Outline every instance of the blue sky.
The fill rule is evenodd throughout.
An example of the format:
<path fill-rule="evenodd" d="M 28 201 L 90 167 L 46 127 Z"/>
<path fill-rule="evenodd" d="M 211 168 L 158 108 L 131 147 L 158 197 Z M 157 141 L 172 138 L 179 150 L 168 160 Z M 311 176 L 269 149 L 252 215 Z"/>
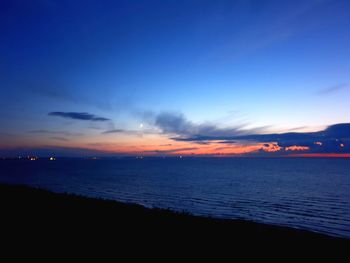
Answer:
<path fill-rule="evenodd" d="M 80 133 L 80 138 L 74 138 L 74 145 L 82 147 L 99 142 L 115 144 L 116 151 L 127 142 L 132 147 L 136 140 L 131 133 L 124 136 L 106 139 L 100 132 L 116 129 L 140 130 L 140 123 L 146 131 L 158 133 L 162 140 L 171 140 L 174 134 L 166 134 L 149 119 L 160 114 L 169 112 L 183 115 L 186 120 L 197 125 L 212 124 L 220 128 L 232 128 L 244 126 L 246 130 L 258 128 L 260 133 L 273 133 L 294 130 L 303 132 L 321 130 L 332 124 L 349 122 L 350 74 L 350 15 L 350 2 L 345 0 L 278 1 L 58 1 L 43 0 L 22 1 L 15 0 L 0 2 L 0 46 L 1 128 L 2 148 L 28 146 L 32 147 L 55 146 L 66 147 L 71 138 L 67 138 L 67 133 Z M 111 120 L 105 122 L 84 121 L 47 115 L 51 112 L 65 112 L 88 113 Z M 59 140 L 51 135 L 58 131 L 63 132 Z M 49 136 L 34 132 L 40 130 L 50 131 Z M 144 135 L 143 139 L 148 144 L 151 140 Z"/>

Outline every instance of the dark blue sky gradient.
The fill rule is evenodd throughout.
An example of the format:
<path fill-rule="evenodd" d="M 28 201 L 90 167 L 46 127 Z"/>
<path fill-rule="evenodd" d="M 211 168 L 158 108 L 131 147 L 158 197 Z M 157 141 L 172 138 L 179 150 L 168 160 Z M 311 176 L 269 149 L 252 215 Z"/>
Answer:
<path fill-rule="evenodd" d="M 2 148 L 29 146 L 36 147 L 45 145 L 66 147 L 65 141 L 73 139 L 65 137 L 45 137 L 29 132 L 35 130 L 84 134 L 74 140 L 74 147 L 85 148 L 88 143 L 114 143 L 117 150 L 121 142 L 133 146 L 140 137 L 139 132 L 146 134 L 142 139 L 148 142 L 147 136 L 159 136 L 159 141 L 170 140 L 180 134 L 166 132 L 156 124 L 157 117 L 167 113 L 183 116 L 193 127 L 214 126 L 212 133 L 233 132 L 232 137 L 236 136 L 236 131 L 243 129 L 247 133 L 280 133 L 292 130 L 306 132 L 322 130 L 333 124 L 350 122 L 350 32 L 350 2 L 346 0 L 275 1 L 75 1 L 34 0 L 30 1 L 6 0 L 0 2 L 0 84 L 1 90 L 0 135 Z M 84 122 L 71 118 L 57 118 L 50 116 L 50 112 L 89 114 L 107 120 L 99 122 Z M 110 130 L 134 131 L 125 137 L 107 137 L 101 134 Z"/>

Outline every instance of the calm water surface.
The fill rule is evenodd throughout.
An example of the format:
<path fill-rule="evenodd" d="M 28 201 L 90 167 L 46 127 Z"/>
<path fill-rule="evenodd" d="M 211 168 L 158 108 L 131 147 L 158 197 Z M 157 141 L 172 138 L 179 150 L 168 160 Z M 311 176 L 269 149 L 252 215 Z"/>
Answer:
<path fill-rule="evenodd" d="M 0 161 L 0 182 L 29 185 L 48 189 L 57 192 L 66 192 L 141 204 L 150 207 L 168 208 L 178 211 L 187 211 L 197 215 L 211 216 L 221 218 L 247 219 L 255 221 L 311 230 L 337 236 L 350 238 L 350 159 L 326 158 L 221 158 L 145 158 L 138 159 L 91 160 L 75 159 L 59 159 L 55 161 L 42 160 L 34 161 Z"/>

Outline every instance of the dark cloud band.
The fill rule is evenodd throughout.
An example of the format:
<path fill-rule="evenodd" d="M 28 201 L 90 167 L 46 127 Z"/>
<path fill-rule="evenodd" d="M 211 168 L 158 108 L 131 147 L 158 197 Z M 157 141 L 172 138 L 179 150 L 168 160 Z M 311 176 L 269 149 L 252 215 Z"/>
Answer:
<path fill-rule="evenodd" d="M 47 114 L 50 116 L 54 116 L 71 119 L 87 121 L 109 121 L 110 119 L 102 117 L 97 116 L 93 114 L 91 114 L 84 112 L 51 112 Z"/>

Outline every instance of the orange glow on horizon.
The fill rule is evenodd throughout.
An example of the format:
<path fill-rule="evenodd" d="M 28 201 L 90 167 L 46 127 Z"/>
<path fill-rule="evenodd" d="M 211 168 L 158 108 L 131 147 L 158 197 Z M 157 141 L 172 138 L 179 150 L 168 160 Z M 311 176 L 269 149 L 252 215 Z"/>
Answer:
<path fill-rule="evenodd" d="M 309 150 L 309 147 L 296 145 L 284 148 L 279 146 L 276 142 L 266 143 L 227 144 L 216 141 L 206 144 L 200 144 L 192 142 L 178 142 L 168 139 L 161 140 L 163 141 L 155 140 L 151 144 L 149 140 L 146 144 L 133 145 L 124 143 L 124 144 L 108 144 L 97 147 L 99 150 L 111 153 L 123 153 L 149 156 L 154 155 L 185 155 L 183 156 L 192 155 L 215 155 L 219 156 L 223 155 L 241 155 L 253 153 L 257 153 L 260 151 L 270 153 L 286 151 L 302 151 Z"/>
<path fill-rule="evenodd" d="M 62 150 L 64 156 L 65 149 L 76 149 L 83 153 L 85 149 L 88 155 L 93 155 L 94 153 L 89 151 L 96 151 L 96 154 L 119 155 L 152 156 L 224 156 L 263 156 L 266 152 L 266 156 L 310 157 L 350 157 L 350 153 L 328 153 L 301 153 L 301 152 L 310 150 L 311 147 L 294 145 L 286 147 L 279 146 L 277 142 L 265 142 L 239 141 L 232 143 L 218 140 L 214 141 L 193 142 L 189 141 L 177 141 L 167 137 L 166 135 L 158 134 L 145 134 L 141 136 L 127 135 L 120 135 L 116 136 L 109 135 L 100 137 L 96 135 L 88 136 L 75 137 L 65 141 L 53 141 L 48 138 L 33 140 L 29 136 L 28 140 L 18 141 L 11 147 L 4 145 L 0 148 L 9 149 L 18 147 L 38 149 L 42 148 L 47 149 L 53 149 L 52 156 L 57 155 L 55 149 L 59 152 Z M 322 146 L 323 142 L 315 141 L 313 147 Z M 345 149 L 345 144 L 338 142 L 338 147 Z"/>

